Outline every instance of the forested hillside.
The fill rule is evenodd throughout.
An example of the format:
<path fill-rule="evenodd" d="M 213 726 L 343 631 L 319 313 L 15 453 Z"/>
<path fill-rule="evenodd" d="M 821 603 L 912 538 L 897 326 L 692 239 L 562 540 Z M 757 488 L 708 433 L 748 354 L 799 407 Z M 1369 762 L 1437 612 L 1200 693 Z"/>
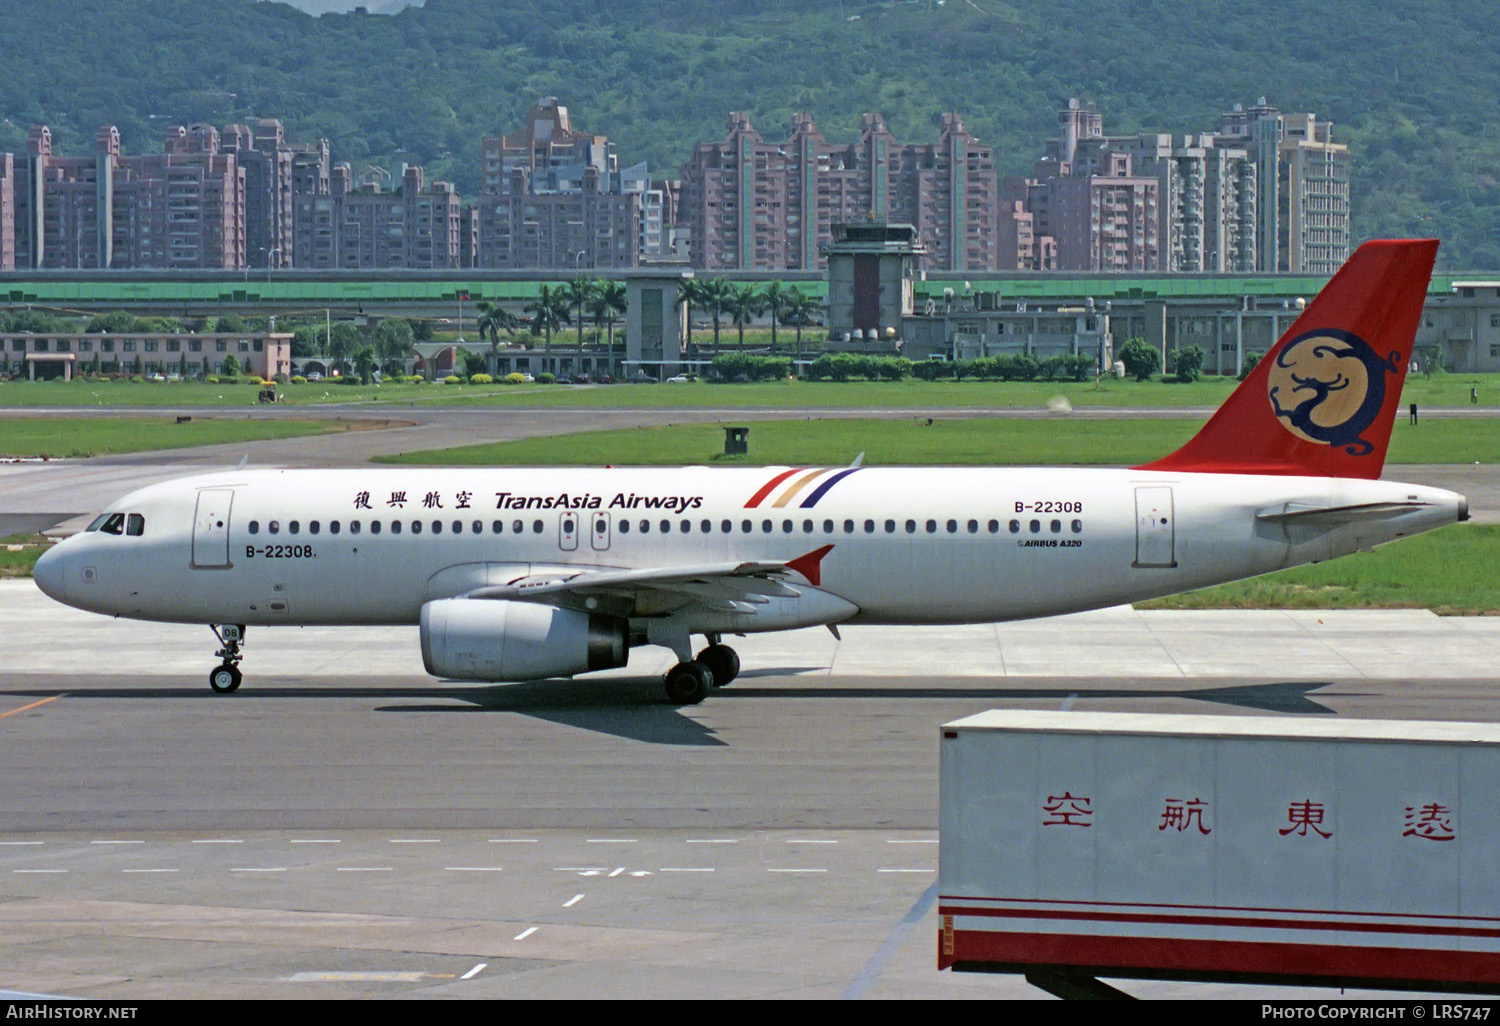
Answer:
<path fill-rule="evenodd" d="M 577 126 L 610 135 L 624 162 L 645 161 L 673 176 L 695 141 L 722 137 L 727 112 L 747 108 L 766 137 L 784 138 L 793 111 L 810 111 L 830 140 L 851 140 L 862 111 L 880 109 L 901 140 L 931 140 L 939 113 L 957 109 L 975 134 L 996 145 L 1007 174 L 1028 170 L 1070 95 L 1096 102 L 1109 132 L 1212 130 L 1222 109 L 1263 96 L 1276 106 L 1330 117 L 1354 153 L 1354 227 L 1357 238 L 1415 233 L 1443 238 L 1443 267 L 1500 269 L 1500 42 L 1487 7 L 1462 0 L 1203 0 L 1187 5 L 1166 0 L 905 0 L 431 0 L 393 16 L 309 15 L 285 5 L 244 0 L 57 0 L 0 4 L 0 35 L 9 45 L 0 88 L 0 149 L 22 150 L 30 123 L 49 122 L 65 151 L 82 151 L 100 123 L 117 123 L 131 152 L 157 149 L 163 125 L 200 119 L 219 124 L 273 114 L 286 121 L 294 142 L 329 137 L 337 158 L 354 163 L 416 161 L 473 193 L 482 136 L 513 128 L 536 97 L 555 94 L 572 109 Z"/>

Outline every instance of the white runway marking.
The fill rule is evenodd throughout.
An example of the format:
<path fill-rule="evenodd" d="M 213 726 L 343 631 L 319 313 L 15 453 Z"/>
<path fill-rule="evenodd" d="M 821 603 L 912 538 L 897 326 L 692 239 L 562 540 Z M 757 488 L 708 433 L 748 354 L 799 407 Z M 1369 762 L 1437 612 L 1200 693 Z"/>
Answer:
<path fill-rule="evenodd" d="M 46 842 L 38 841 L 0 841 L 0 846 L 37 846 L 42 845 Z"/>
<path fill-rule="evenodd" d="M 881 868 L 876 870 L 879 873 L 892 873 L 896 874 L 907 873 L 932 873 L 936 872 L 936 868 Z"/>
<path fill-rule="evenodd" d="M 437 838 L 397 838 L 395 839 L 389 839 L 388 843 L 397 844 L 437 844 L 442 842 Z"/>
<path fill-rule="evenodd" d="M 786 844 L 837 844 L 838 840 L 813 839 L 795 838 L 786 840 Z"/>
<path fill-rule="evenodd" d="M 523 941 L 537 931 L 538 927 L 533 926 L 528 928 L 514 938 L 515 941 Z"/>
<path fill-rule="evenodd" d="M 117 845 L 140 844 L 144 844 L 145 840 L 94 840 L 89 843 L 96 845 Z"/>
<path fill-rule="evenodd" d="M 573 906 L 585 897 L 585 895 L 581 893 L 574 896 L 564 903 L 562 907 L 569 908 Z"/>
<path fill-rule="evenodd" d="M 931 839 L 887 839 L 885 843 L 890 844 L 939 844 L 938 839 L 935 838 Z"/>
<path fill-rule="evenodd" d="M 487 843 L 539 843 L 539 839 L 535 838 L 490 838 Z"/>
<path fill-rule="evenodd" d="M 659 871 L 665 873 L 711 873 L 716 870 L 711 867 L 663 867 Z"/>
<path fill-rule="evenodd" d="M 623 867 L 619 867 L 614 870 L 608 874 L 609 878 L 613 878 L 618 876 L 625 871 Z"/>
<path fill-rule="evenodd" d="M 712 838 L 708 839 L 687 839 L 685 843 L 694 844 L 734 844 L 739 843 L 738 839 L 729 839 Z"/>
<path fill-rule="evenodd" d="M 496 866 L 450 866 L 445 868 L 445 871 L 464 872 L 498 872 L 502 871 L 502 867 Z"/>
<path fill-rule="evenodd" d="M 18 874 L 64 874 L 69 871 L 66 869 L 16 869 L 11 872 Z"/>
<path fill-rule="evenodd" d="M 235 873 L 278 873 L 287 871 L 286 867 L 231 867 L 230 872 Z"/>
<path fill-rule="evenodd" d="M 459 978 L 465 981 L 476 976 L 487 967 L 487 963 L 479 963 L 470 970 Z"/>
<path fill-rule="evenodd" d="M 552 867 L 553 871 L 576 872 L 585 872 L 598 873 L 605 872 L 608 867 Z"/>
<path fill-rule="evenodd" d="M 175 868 L 139 868 L 137 869 L 122 869 L 121 872 L 127 874 L 147 874 L 170 873 L 176 873 L 180 871 Z"/>
<path fill-rule="evenodd" d="M 602 844 L 606 843 L 615 844 L 627 844 L 638 843 L 638 839 L 604 838 L 598 838 L 596 839 L 586 839 L 586 843 L 595 843 Z"/>

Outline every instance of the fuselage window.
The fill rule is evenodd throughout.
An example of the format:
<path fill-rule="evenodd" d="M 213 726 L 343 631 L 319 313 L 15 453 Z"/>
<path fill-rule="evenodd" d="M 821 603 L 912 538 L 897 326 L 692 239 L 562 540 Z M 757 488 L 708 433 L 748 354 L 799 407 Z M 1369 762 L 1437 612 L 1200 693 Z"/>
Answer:
<path fill-rule="evenodd" d="M 491 528 L 493 534 L 502 534 L 504 531 L 504 525 L 503 521 L 497 520 L 492 522 Z"/>
<path fill-rule="evenodd" d="M 125 517 L 124 513 L 116 513 L 109 516 L 101 526 L 99 530 L 114 535 L 121 535 L 124 529 Z"/>
<path fill-rule="evenodd" d="M 1030 521 L 1029 529 L 1031 533 L 1035 534 L 1041 532 L 1041 521 L 1034 519 Z"/>
<path fill-rule="evenodd" d="M 524 528 L 523 521 L 517 519 L 512 522 L 512 529 L 513 533 L 519 534 L 523 532 Z"/>
<path fill-rule="evenodd" d="M 319 534 L 321 529 L 320 521 L 314 520 L 309 523 L 309 533 L 315 535 Z"/>
<path fill-rule="evenodd" d="M 793 521 L 784 518 L 782 527 L 784 533 L 791 534 L 794 528 Z"/>
<path fill-rule="evenodd" d="M 300 533 L 300 523 L 295 520 L 290 522 L 289 521 L 288 529 L 290 534 L 295 535 Z"/>
<path fill-rule="evenodd" d="M 998 520 L 992 520 L 994 519 L 988 521 L 987 529 L 990 534 L 998 534 L 1000 529 L 1000 524 Z"/>
<path fill-rule="evenodd" d="M 361 532 L 361 523 L 359 520 L 355 520 L 350 523 L 349 527 L 350 533 L 356 535 Z"/>
<path fill-rule="evenodd" d="M 851 534 L 855 532 L 855 522 L 851 519 L 846 519 L 843 524 L 844 533 Z"/>
<path fill-rule="evenodd" d="M 248 533 L 251 535 L 258 535 L 260 528 L 259 521 L 251 520 L 248 525 Z"/>
<path fill-rule="evenodd" d="M 663 519 L 660 523 L 660 531 L 664 534 L 670 533 L 671 529 L 671 524 L 669 520 Z"/>
<path fill-rule="evenodd" d="M 472 533 L 476 535 L 482 534 L 483 530 L 483 526 L 481 521 L 476 520 L 472 522 L 471 527 Z"/>
<path fill-rule="evenodd" d="M 700 522 L 700 529 L 702 533 L 707 534 L 712 532 L 712 521 L 705 519 Z"/>
<path fill-rule="evenodd" d="M 381 522 L 377 520 L 371 521 L 370 532 L 373 535 L 377 535 L 381 533 Z"/>
<path fill-rule="evenodd" d="M 691 533 L 691 522 L 687 520 L 682 520 L 679 525 L 679 530 L 683 533 Z"/>
<path fill-rule="evenodd" d="M 395 534 L 400 534 L 402 530 L 401 522 L 393 520 L 390 526 L 390 533 Z"/>
<path fill-rule="evenodd" d="M 926 523 L 926 530 L 929 534 L 937 532 L 937 521 L 929 519 Z"/>
<path fill-rule="evenodd" d="M 885 530 L 888 534 L 896 532 L 896 521 L 891 519 L 885 520 Z"/>
<path fill-rule="evenodd" d="M 144 517 L 140 514 L 132 513 L 127 516 L 127 521 L 126 534 L 129 536 L 141 536 L 144 532 Z"/>
<path fill-rule="evenodd" d="M 1076 519 L 1071 522 L 1072 532 L 1076 534 L 1082 532 L 1083 526 L 1081 520 Z"/>
<path fill-rule="evenodd" d="M 864 529 L 865 533 L 870 534 L 875 532 L 875 520 L 866 519 L 864 523 Z"/>
<path fill-rule="evenodd" d="M 533 532 L 539 534 L 543 533 L 545 529 L 543 521 L 539 519 L 534 521 L 533 522 Z"/>
<path fill-rule="evenodd" d="M 411 524 L 411 533 L 414 535 L 419 535 L 422 531 L 422 522 L 415 520 Z M 397 529 L 395 524 L 393 526 L 393 531 Z"/>
<path fill-rule="evenodd" d="M 905 529 L 907 534 L 915 533 L 917 529 L 917 524 L 915 520 L 908 519 L 905 523 Z"/>
<path fill-rule="evenodd" d="M 624 534 L 628 534 L 630 530 L 630 522 L 622 517 L 618 524 L 619 533 Z"/>
<path fill-rule="evenodd" d="M 1019 533 L 1021 529 L 1021 524 L 1019 520 L 1013 519 L 1009 522 L 1009 527 L 1010 533 L 1015 534 Z"/>
<path fill-rule="evenodd" d="M 336 520 L 330 522 L 329 529 L 330 534 L 335 535 L 340 534 L 340 521 Z"/>
<path fill-rule="evenodd" d="M 763 533 L 771 533 L 773 529 L 773 524 L 771 520 L 767 519 L 762 522 L 762 529 Z"/>
<path fill-rule="evenodd" d="M 979 524 L 977 520 L 971 519 L 967 523 L 967 529 L 969 533 L 974 534 L 978 532 Z"/>
<path fill-rule="evenodd" d="M 640 521 L 640 532 L 644 534 L 649 533 L 650 527 L 650 522 L 644 519 Z"/>
<path fill-rule="evenodd" d="M 721 531 L 726 534 L 731 533 L 733 529 L 732 521 L 728 520 L 723 520 L 721 523 Z"/>
<path fill-rule="evenodd" d="M 834 533 L 835 529 L 835 523 L 831 520 L 825 520 L 823 524 L 823 533 L 828 534 Z"/>
<path fill-rule="evenodd" d="M 742 520 L 741 527 L 742 533 L 750 533 L 753 529 L 751 520 Z"/>
<path fill-rule="evenodd" d="M 278 534 L 280 530 L 279 522 L 274 520 L 268 523 L 268 533 L 273 534 Z"/>
<path fill-rule="evenodd" d="M 431 531 L 434 535 L 441 534 L 443 525 L 441 521 L 436 521 L 436 520 L 431 523 Z"/>
<path fill-rule="evenodd" d="M 958 529 L 958 521 L 949 519 L 947 522 L 947 530 L 949 534 L 957 533 Z"/>
<path fill-rule="evenodd" d="M 1052 533 L 1060 533 L 1062 529 L 1062 522 L 1055 519 L 1051 521 L 1050 527 Z"/>

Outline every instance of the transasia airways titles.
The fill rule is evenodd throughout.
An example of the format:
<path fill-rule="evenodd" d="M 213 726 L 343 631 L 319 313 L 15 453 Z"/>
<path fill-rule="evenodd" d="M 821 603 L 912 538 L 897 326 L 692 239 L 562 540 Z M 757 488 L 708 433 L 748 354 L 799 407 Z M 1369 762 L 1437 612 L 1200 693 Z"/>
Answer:
<path fill-rule="evenodd" d="M 1360 247 L 1193 439 L 1165 458 L 1129 469 L 839 467 L 248 470 L 171 480 L 130 493 L 39 559 L 34 578 L 49 596 L 82 609 L 145 620 L 208 624 L 220 641 L 209 683 L 219 693 L 237 690 L 247 625 L 416 625 L 428 673 L 447 679 L 497 682 L 563 677 L 627 665 L 633 646 L 665 646 L 678 660 L 663 680 L 670 701 L 693 704 L 737 677 L 740 660 L 725 636 L 840 624 L 945 624 L 993 622 L 1059 614 L 1165 595 L 1335 557 L 1468 518 L 1467 500 L 1454 492 L 1380 479 L 1438 243 L 1420 240 L 1371 242 Z M 1004 452 L 1004 422 L 996 424 L 996 452 Z"/>
<path fill-rule="evenodd" d="M 618 509 L 659 509 L 669 511 L 683 511 L 702 508 L 704 496 L 656 495 L 640 495 L 632 493 L 616 493 L 605 503 L 602 496 L 590 494 L 572 494 L 565 492 L 554 495 L 526 495 L 509 492 L 497 492 L 495 508 L 516 510 L 535 509 L 579 509 L 590 510 L 603 508 Z"/>

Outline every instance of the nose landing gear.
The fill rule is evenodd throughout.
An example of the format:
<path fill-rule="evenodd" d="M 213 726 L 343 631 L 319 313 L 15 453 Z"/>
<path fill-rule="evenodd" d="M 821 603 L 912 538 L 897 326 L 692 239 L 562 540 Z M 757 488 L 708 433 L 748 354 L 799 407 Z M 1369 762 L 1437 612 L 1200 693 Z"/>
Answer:
<path fill-rule="evenodd" d="M 223 660 L 222 664 L 214 669 L 209 676 L 209 685 L 215 693 L 233 693 L 240 685 L 243 676 L 237 665 L 243 657 L 239 649 L 245 637 L 246 626 L 233 624 L 217 625 L 209 624 L 223 647 L 214 654 Z"/>

